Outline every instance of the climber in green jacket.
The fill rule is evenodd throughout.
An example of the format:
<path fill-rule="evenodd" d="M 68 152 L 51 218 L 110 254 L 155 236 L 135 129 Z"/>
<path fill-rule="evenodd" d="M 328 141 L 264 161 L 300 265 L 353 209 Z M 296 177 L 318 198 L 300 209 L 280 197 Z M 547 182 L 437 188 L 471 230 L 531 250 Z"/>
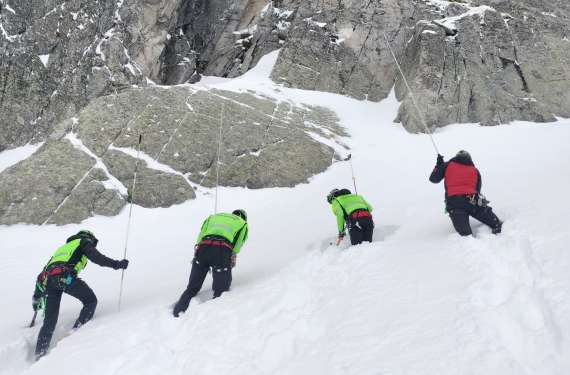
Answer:
<path fill-rule="evenodd" d="M 87 265 L 88 259 L 101 266 L 116 269 L 126 269 L 129 263 L 127 259 L 119 260 L 113 260 L 100 253 L 96 248 L 98 241 L 91 231 L 81 230 L 75 235 L 68 238 L 65 244 L 57 249 L 37 278 L 32 304 L 34 311 L 43 310 L 45 314 L 43 324 L 38 336 L 35 354 L 37 360 L 47 353 L 58 318 L 61 299 L 63 293 L 73 296 L 82 302 L 83 307 L 73 327 L 79 328 L 93 317 L 97 303 L 97 299 L 94 293 L 90 288 L 78 275 Z"/>
<path fill-rule="evenodd" d="M 333 189 L 327 196 L 327 201 L 331 206 L 333 212 L 337 219 L 338 233 L 338 240 L 337 245 L 340 244 L 346 233 L 345 228 L 348 227 L 348 229 L 352 245 L 360 244 L 364 241 L 372 242 L 374 223 L 371 213 L 373 209 L 371 205 L 360 195 L 353 194 L 347 189 Z"/>
<path fill-rule="evenodd" d="M 185 290 L 174 307 L 173 314 L 176 318 L 181 313 L 186 311 L 192 298 L 200 291 L 208 271 L 212 269 L 214 299 L 230 288 L 232 280 L 232 269 L 236 264 L 236 257 L 247 238 L 248 234 L 247 213 L 240 208 L 231 213 L 220 213 L 209 216 L 204 222 L 198 237 L 188 284 Z"/>

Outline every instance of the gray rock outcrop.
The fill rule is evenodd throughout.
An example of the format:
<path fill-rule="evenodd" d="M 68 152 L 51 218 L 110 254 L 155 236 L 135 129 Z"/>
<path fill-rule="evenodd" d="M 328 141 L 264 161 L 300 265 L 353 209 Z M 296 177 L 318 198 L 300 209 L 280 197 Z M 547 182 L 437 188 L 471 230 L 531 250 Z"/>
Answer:
<path fill-rule="evenodd" d="M 0 173 L 0 225 L 21 222 L 38 224 L 47 223 L 63 224 L 81 221 L 93 215 L 115 215 L 130 201 L 144 207 L 167 207 L 195 198 L 193 185 L 214 187 L 217 174 L 218 141 L 221 123 L 222 140 L 219 169 L 219 183 L 224 186 L 243 186 L 251 188 L 295 186 L 329 167 L 335 158 L 335 151 L 319 141 L 324 138 L 342 147 L 342 136 L 346 135 L 339 125 L 335 113 L 323 108 L 297 105 L 253 94 L 185 87 L 149 87 L 129 90 L 93 100 L 78 116 L 57 126 L 46 144 L 31 157 Z M 135 167 L 137 171 L 136 189 L 131 191 Z M 139 164 L 136 159 L 141 135 Z M 14 184 L 24 188 L 13 189 Z"/>
<path fill-rule="evenodd" d="M 270 13 L 264 18 L 261 13 L 267 4 L 264 0 L 189 0 L 144 0 L 96 1 L 76 0 L 30 1 L 0 0 L 0 151 L 32 142 L 44 140 L 56 124 L 75 115 L 92 100 L 134 86 L 145 86 L 148 80 L 169 85 L 198 80 L 200 74 L 234 77 L 248 71 L 265 53 L 279 48 L 285 36 L 284 16 Z"/>
<path fill-rule="evenodd" d="M 129 187 L 128 200 L 138 205 L 149 208 L 162 207 L 167 207 L 184 202 L 195 197 L 194 191 L 182 175 L 168 173 L 149 168 L 143 162 L 136 166 L 137 162 L 136 158 L 122 152 L 114 150 L 110 150 L 104 156 L 103 161 L 108 168 L 110 173 L 118 179 L 124 185 Z M 134 192 L 131 185 L 133 183 L 135 168 L 137 171 L 137 179 Z"/>
<path fill-rule="evenodd" d="M 222 142 L 220 158 L 220 184 L 224 186 L 245 186 L 251 188 L 291 186 L 304 182 L 314 174 L 324 171 L 332 163 L 334 150 L 320 143 L 312 137 L 334 138 L 338 135 L 346 135 L 338 125 L 336 115 L 329 110 L 305 106 L 301 107 L 252 94 L 215 90 L 194 89 L 190 87 L 132 89 L 116 96 L 109 96 L 97 99 L 81 113 L 74 130 L 90 150 L 102 158 L 112 143 L 116 148 L 136 149 L 139 134 L 143 135 L 141 152 L 199 185 L 210 187 L 214 185 L 220 124 L 222 122 Z"/>
<path fill-rule="evenodd" d="M 383 38 L 387 36 L 416 95 L 420 110 L 430 128 L 456 122 L 478 122 L 489 125 L 517 120 L 550 121 L 556 116 L 569 116 L 570 100 L 569 48 L 570 10 L 567 0 L 507 0 L 345 0 L 341 1 L 261 0 L 148 0 L 144 1 L 126 0 L 106 2 L 78 0 L 28 1 L 0 0 L 0 150 L 45 139 L 56 124 L 75 115 L 92 100 L 134 86 L 144 87 L 148 80 L 169 85 L 198 81 L 202 74 L 233 78 L 249 70 L 268 52 L 283 48 L 272 75 L 275 81 L 297 88 L 328 91 L 374 101 L 385 99 L 396 83 L 396 94 L 402 105 L 398 119 L 410 132 L 424 128 Z"/>
<path fill-rule="evenodd" d="M 177 84 L 198 80 L 201 74 L 225 77 L 235 77 L 246 72 L 257 63 L 262 56 L 281 47 L 285 40 L 292 12 L 281 13 L 275 12 L 271 2 L 264 0 L 191 0 L 181 4 L 175 28 L 170 31 L 170 38 L 166 46 L 162 61 L 162 82 L 168 84 Z"/>
<path fill-rule="evenodd" d="M 105 175 L 95 168 L 95 160 L 74 147 L 68 140 L 49 141 L 43 146 L 31 157 L 4 171 L 0 178 L 0 224 L 30 223 L 41 224 L 45 222 L 61 224 L 72 222 L 77 222 L 93 215 L 116 215 L 125 204 L 124 200 L 114 191 L 107 190 L 103 184 L 106 179 Z"/>
<path fill-rule="evenodd" d="M 398 118 L 409 131 L 424 131 L 424 125 L 398 72 L 385 40 L 386 35 L 402 65 L 406 77 L 416 97 L 420 112 L 430 128 L 454 123 L 472 122 L 492 125 L 519 120 L 542 122 L 555 120 L 555 115 L 565 117 L 570 116 L 570 70 L 567 66 L 570 59 L 570 10 L 567 2 L 557 0 L 543 1 L 530 0 L 510 1 L 505 0 L 441 1 L 354 0 L 338 2 L 287 2 L 295 14 L 286 44 L 272 73 L 273 79 L 289 86 L 345 94 L 359 99 L 380 100 L 386 97 L 396 81 L 396 95 L 402 103 Z"/>
<path fill-rule="evenodd" d="M 55 125 L 75 114 L 95 98 L 136 85 L 144 85 L 147 77 L 151 79 L 158 75 L 160 58 L 168 30 L 178 8 L 179 0 L 136 1 L 132 0 L 107 1 L 67 0 L 42 1 L 38 0 L 25 1 L 1 0 L 0 8 L 0 152 L 5 149 L 45 139 Z"/>

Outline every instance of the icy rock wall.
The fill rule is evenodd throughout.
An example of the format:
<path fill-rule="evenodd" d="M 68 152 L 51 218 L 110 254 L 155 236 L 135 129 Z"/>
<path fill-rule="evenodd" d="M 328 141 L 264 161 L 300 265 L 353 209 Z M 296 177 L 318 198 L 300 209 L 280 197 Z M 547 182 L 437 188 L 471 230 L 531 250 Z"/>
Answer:
<path fill-rule="evenodd" d="M 170 0 L 137 1 L 133 0 L 72 0 L 28 1 L 0 0 L 0 151 L 27 143 L 45 139 L 56 124 L 72 116 L 94 99 L 134 85 L 142 85 L 146 83 L 145 77 L 153 78 L 159 69 L 157 65 L 166 34 L 179 2 Z"/>
<path fill-rule="evenodd" d="M 401 63 L 428 126 L 436 127 L 458 122 L 479 122 L 486 125 L 506 123 L 514 120 L 551 121 L 555 116 L 570 116 L 570 4 L 562 0 L 327 0 L 311 1 L 289 0 L 94 0 L 70 0 L 30 1 L 0 0 L 0 151 L 45 139 L 56 124 L 75 115 L 93 99 L 121 91 L 132 86 L 145 86 L 149 81 L 170 85 L 198 81 L 202 75 L 236 77 L 249 70 L 268 52 L 283 48 L 271 78 L 292 87 L 338 93 L 364 100 L 380 101 L 395 87 L 402 104 L 398 118 L 409 131 L 425 131 L 422 121 L 400 76 L 384 39 L 385 34 Z"/>
<path fill-rule="evenodd" d="M 298 2 L 286 44 L 272 75 L 273 79 L 290 86 L 339 93 L 362 99 L 377 101 L 386 97 L 396 82 L 396 94 L 402 103 L 398 120 L 410 131 L 425 131 L 424 127 L 390 53 L 384 35 L 388 38 L 416 97 L 421 113 L 430 128 L 451 124 L 471 122 L 493 125 L 518 120 L 542 122 L 554 120 L 554 115 L 570 117 L 570 6 L 568 2 L 557 0 L 454 0 L 345 0 Z"/>

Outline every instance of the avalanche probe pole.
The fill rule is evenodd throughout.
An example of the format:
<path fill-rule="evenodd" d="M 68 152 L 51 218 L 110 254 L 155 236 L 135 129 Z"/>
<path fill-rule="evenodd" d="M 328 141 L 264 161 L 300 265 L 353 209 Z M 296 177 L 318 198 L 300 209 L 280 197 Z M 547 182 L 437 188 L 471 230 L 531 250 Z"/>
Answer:
<path fill-rule="evenodd" d="M 351 172 L 355 194 L 357 194 L 356 180 L 352 161 L 351 154 L 350 154 L 343 160 L 348 161 L 349 161 Z"/>
<path fill-rule="evenodd" d="M 133 206 L 134 196 L 136 186 L 136 182 L 138 167 L 139 163 L 140 149 L 142 141 L 142 134 L 140 134 L 139 137 L 137 151 L 137 158 L 134 171 L 133 182 L 130 197 L 129 195 L 130 201 L 129 214 L 128 219 L 126 235 L 124 252 L 123 259 L 126 259 L 128 246 L 130 229 L 131 223 Z M 118 304 L 118 310 L 120 313 L 121 305 L 123 288 L 125 269 L 122 269 L 121 277 L 120 290 Z"/>
<path fill-rule="evenodd" d="M 215 202 L 214 213 L 218 213 L 218 194 L 219 187 L 220 165 L 220 160 L 221 146 L 223 141 L 222 136 L 224 117 L 224 112 L 225 106 L 223 102 L 222 104 L 220 119 L 220 123 L 218 141 L 217 155 L 216 170 L 216 174 L 215 197 Z"/>

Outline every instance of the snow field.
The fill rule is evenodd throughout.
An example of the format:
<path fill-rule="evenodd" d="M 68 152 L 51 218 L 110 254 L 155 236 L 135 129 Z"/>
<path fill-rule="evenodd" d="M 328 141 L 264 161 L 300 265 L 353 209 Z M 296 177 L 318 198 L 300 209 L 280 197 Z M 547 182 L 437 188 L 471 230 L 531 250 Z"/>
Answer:
<path fill-rule="evenodd" d="M 505 224 L 503 234 L 494 237 L 487 228 L 471 221 L 477 238 L 459 238 L 444 213 L 443 186 L 430 184 L 427 179 L 436 159 L 427 135 L 410 135 L 393 122 L 398 108 L 394 95 L 381 103 L 361 102 L 331 94 L 288 89 L 274 85 L 267 78 L 277 54 L 264 58 L 255 70 L 235 80 L 206 79 L 201 86 L 235 90 L 251 90 L 283 100 L 326 106 L 336 111 L 351 137 L 340 140 L 350 146 L 359 190 L 375 208 L 376 242 L 355 247 L 329 245 L 336 236 L 336 223 L 324 197 L 334 187 L 351 187 L 352 182 L 348 162 L 336 162 L 328 171 L 293 189 L 220 189 L 220 207 L 225 211 L 243 206 L 249 213 L 250 237 L 239 256 L 231 292 L 211 302 L 210 279 L 184 316 L 174 320 L 170 308 L 186 286 L 194 242 L 202 220 L 213 211 L 213 191 L 199 187 L 197 200 L 167 209 L 134 209 L 122 312 L 116 312 L 120 272 L 91 265 L 81 274 L 100 299 L 95 319 L 68 337 L 57 342 L 71 327 L 81 306 L 72 298 L 64 297 L 51 353 L 33 365 L 27 359 L 40 327 L 24 329 L 31 316 L 30 300 L 34 279 L 55 248 L 80 228 L 91 228 L 100 240 L 100 249 L 111 257 L 122 258 L 127 210 L 114 218 L 93 217 L 80 225 L 0 227 L 0 271 L 9 282 L 0 283 L 4 304 L 0 328 L 0 374 L 76 373 L 78 367 L 86 374 L 238 374 L 527 375 L 567 375 L 570 371 L 570 257 L 568 253 L 570 205 L 564 199 L 570 189 L 570 156 L 567 146 L 570 136 L 570 120 L 547 125 L 521 123 L 489 128 L 472 125 L 449 126 L 436 132 L 435 140 L 447 160 L 460 149 L 468 149 L 483 176 L 483 192 Z"/>

